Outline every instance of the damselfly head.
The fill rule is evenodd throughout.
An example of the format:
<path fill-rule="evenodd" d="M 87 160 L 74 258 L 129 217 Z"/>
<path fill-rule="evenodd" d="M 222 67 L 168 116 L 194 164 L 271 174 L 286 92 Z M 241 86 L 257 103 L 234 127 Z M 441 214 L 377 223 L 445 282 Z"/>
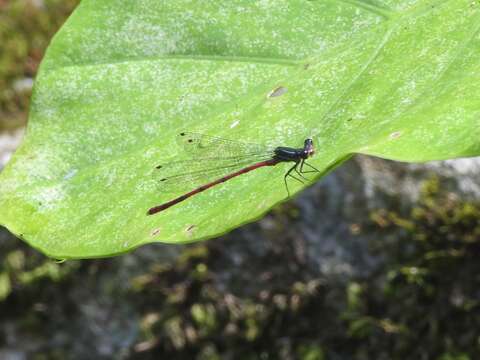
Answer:
<path fill-rule="evenodd" d="M 314 155 L 315 151 L 314 148 L 313 141 L 311 138 L 307 138 L 304 143 L 304 148 L 303 150 L 305 158 L 307 158 Z"/>

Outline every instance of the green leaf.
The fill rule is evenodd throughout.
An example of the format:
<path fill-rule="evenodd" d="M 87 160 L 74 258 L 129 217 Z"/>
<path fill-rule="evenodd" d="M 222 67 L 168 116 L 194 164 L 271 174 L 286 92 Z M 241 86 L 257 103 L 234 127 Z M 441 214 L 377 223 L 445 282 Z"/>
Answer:
<path fill-rule="evenodd" d="M 55 258 L 84 258 L 118 254 L 150 242 L 182 243 L 212 237 L 259 217 L 287 196 L 282 181 L 288 164 L 265 168 L 233 179 L 154 216 L 146 216 L 147 209 L 180 194 L 163 193 L 155 178 L 155 165 L 185 155 L 174 139 L 179 132 L 187 130 L 248 142 L 299 147 L 307 136 L 312 136 L 318 150 L 310 163 L 325 173 L 356 152 L 405 161 L 422 161 L 480 155 L 480 3 L 476 0 L 427 1 L 403 0 L 370 1 L 244 0 L 218 1 L 84 0 L 55 37 L 42 64 L 34 90 L 26 139 L 0 177 L 0 222 L 35 247 Z M 290 183 L 295 192 L 304 186 Z"/>

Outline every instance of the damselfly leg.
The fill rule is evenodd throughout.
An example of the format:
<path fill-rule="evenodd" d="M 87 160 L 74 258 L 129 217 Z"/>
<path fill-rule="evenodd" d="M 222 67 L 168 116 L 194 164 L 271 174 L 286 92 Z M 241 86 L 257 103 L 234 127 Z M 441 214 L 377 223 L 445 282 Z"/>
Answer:
<path fill-rule="evenodd" d="M 298 181 L 303 184 L 304 184 L 304 180 L 308 181 L 311 179 L 309 179 L 302 174 L 320 172 L 320 171 L 311 165 L 307 163 L 306 163 L 305 159 L 301 159 L 300 161 L 295 162 L 295 163 L 287 172 L 284 177 L 284 181 L 287 192 L 288 197 L 290 197 L 290 192 L 289 190 L 287 178 L 290 177 Z M 304 165 L 305 165 L 311 168 L 313 170 L 308 170 L 306 171 L 303 169 Z M 293 170 L 295 172 L 296 172 L 300 178 L 297 177 L 291 174 Z"/>

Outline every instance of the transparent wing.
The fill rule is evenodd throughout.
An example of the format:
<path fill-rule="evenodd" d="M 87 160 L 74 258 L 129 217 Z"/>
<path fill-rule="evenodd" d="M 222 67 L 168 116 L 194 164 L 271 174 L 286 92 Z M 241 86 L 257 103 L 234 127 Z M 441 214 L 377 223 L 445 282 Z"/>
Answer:
<path fill-rule="evenodd" d="M 202 134 L 186 132 L 182 132 L 177 137 L 177 143 L 184 148 L 187 153 L 195 155 L 197 157 L 209 157 L 213 156 L 230 157 L 236 157 L 261 154 L 265 155 L 273 153 L 274 148 L 257 144 L 224 139 L 212 136 Z"/>
<path fill-rule="evenodd" d="M 271 155 L 265 156 L 265 154 L 257 154 L 253 155 L 240 157 L 216 157 L 175 161 L 157 166 L 155 170 L 155 177 L 158 182 L 160 192 L 178 192 L 189 191 L 225 176 L 255 163 L 271 159 Z"/>

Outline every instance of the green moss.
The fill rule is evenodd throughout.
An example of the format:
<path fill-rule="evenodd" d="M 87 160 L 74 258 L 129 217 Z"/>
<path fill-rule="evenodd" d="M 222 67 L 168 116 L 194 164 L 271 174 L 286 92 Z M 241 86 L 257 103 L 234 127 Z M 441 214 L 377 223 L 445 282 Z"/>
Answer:
<path fill-rule="evenodd" d="M 27 111 L 31 90 L 29 86 L 21 86 L 18 82 L 25 78 L 33 78 L 35 75 L 46 48 L 52 37 L 64 21 L 66 17 L 74 8 L 80 0 L 50 0 L 42 2 L 43 5 L 35 5 L 40 2 L 19 0 L 12 0 L 0 3 L 0 127 L 0 131 L 17 127 L 25 124 Z"/>
<path fill-rule="evenodd" d="M 321 347 L 316 345 L 303 345 L 299 347 L 298 354 L 298 358 L 302 360 L 325 360 L 326 358 L 325 354 Z"/>
<path fill-rule="evenodd" d="M 9 274 L 4 272 L 0 272 L 0 301 L 4 300 L 10 293 L 11 291 L 11 284 Z"/>

